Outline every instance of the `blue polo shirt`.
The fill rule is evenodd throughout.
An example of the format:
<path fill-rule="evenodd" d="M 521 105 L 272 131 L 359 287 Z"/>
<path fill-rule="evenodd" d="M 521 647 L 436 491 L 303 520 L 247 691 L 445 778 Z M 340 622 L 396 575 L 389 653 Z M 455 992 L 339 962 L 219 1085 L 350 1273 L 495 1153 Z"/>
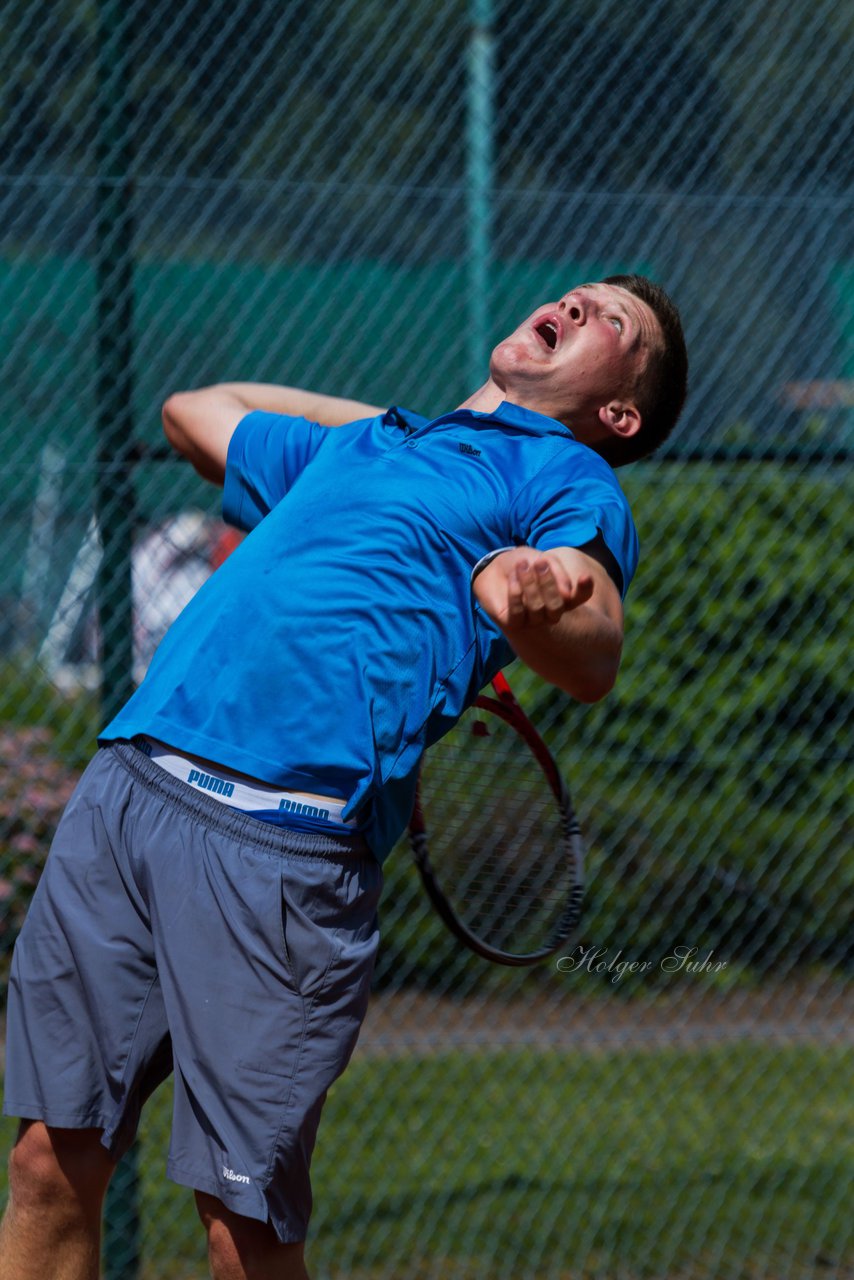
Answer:
<path fill-rule="evenodd" d="M 547 549 L 588 544 L 600 533 L 627 587 L 637 564 L 637 536 L 628 506 L 612 468 L 556 421 L 506 402 L 491 414 L 458 409 L 433 421 L 399 408 L 334 430 L 302 419 L 254 411 L 239 424 L 230 443 L 223 499 L 224 519 L 251 533 L 174 621 L 139 689 L 102 734 L 101 741 L 143 734 L 271 784 L 349 799 L 345 817 L 356 816 L 377 858 L 384 859 L 409 819 L 420 754 L 448 730 L 485 684 L 514 657 L 508 642 L 472 597 L 471 569 L 489 550 L 521 543 Z"/>

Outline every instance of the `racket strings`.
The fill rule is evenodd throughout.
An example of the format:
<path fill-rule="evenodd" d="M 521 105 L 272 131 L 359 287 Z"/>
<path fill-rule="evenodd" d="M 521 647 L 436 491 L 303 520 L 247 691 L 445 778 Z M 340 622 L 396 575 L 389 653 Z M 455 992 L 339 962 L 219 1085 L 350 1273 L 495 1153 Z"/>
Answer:
<path fill-rule="evenodd" d="M 573 865 L 568 853 L 566 822 L 543 771 L 521 734 L 497 715 L 482 711 L 468 714 L 443 741 L 441 751 L 427 754 L 421 776 L 422 803 L 429 820 L 430 859 L 437 879 L 460 921 L 481 939 L 497 949 L 519 953 L 540 948 L 559 932 L 574 885 Z"/>

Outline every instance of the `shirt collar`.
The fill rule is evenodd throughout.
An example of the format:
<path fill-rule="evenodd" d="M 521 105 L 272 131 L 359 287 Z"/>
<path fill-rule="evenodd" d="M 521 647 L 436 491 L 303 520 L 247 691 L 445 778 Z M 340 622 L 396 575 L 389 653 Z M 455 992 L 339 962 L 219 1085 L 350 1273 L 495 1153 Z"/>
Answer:
<path fill-rule="evenodd" d="M 504 400 L 493 410 L 487 412 L 465 409 L 455 409 L 436 418 L 431 425 L 438 423 L 466 422 L 475 425 L 496 421 L 538 435 L 557 434 L 571 439 L 575 438 L 570 429 L 558 420 Z M 398 406 L 391 406 L 383 416 L 386 424 L 402 427 L 410 432 L 420 429 L 429 424 L 430 420 L 422 415 Z"/>
<path fill-rule="evenodd" d="M 428 424 L 430 420 L 422 415 L 399 406 L 393 405 L 382 415 L 383 422 L 386 426 L 401 427 L 409 433 L 419 429 Z"/>
<path fill-rule="evenodd" d="M 538 412 L 505 400 L 491 413 L 473 415 L 479 417 L 492 418 L 537 434 L 558 434 L 575 438 L 572 432 L 564 423 Z"/>

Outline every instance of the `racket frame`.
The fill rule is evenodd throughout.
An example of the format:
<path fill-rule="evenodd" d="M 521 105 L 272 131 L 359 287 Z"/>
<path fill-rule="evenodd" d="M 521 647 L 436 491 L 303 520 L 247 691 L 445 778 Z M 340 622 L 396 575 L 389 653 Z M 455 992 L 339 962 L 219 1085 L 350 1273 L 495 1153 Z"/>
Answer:
<path fill-rule="evenodd" d="M 584 850 L 582 837 L 567 785 L 553 757 L 515 697 L 503 673 L 499 672 L 491 683 L 495 697 L 480 694 L 471 709 L 480 709 L 497 715 L 523 739 L 542 769 L 560 812 L 567 857 L 573 865 L 574 882 L 552 937 L 540 948 L 532 952 L 514 953 L 496 948 L 478 936 L 459 918 L 439 884 L 430 859 L 429 843 L 419 781 L 409 828 L 409 836 L 414 858 L 425 890 L 436 912 L 454 936 L 482 958 L 491 962 L 513 967 L 525 967 L 541 962 L 564 946 L 580 919 L 583 899 Z"/>

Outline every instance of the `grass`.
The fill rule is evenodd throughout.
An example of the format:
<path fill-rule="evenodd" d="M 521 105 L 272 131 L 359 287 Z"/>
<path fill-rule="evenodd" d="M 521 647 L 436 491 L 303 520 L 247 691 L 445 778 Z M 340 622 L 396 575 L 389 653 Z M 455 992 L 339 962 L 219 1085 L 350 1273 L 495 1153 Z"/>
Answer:
<path fill-rule="evenodd" d="M 839 1048 L 738 1045 L 700 1052 L 673 1050 L 583 1056 L 530 1050 L 357 1060 L 329 1096 L 314 1168 L 316 1203 L 309 1254 L 316 1280 L 377 1280 L 382 1277 L 502 1280 L 804 1280 L 808 1277 L 854 1278 L 854 1233 L 850 1213 L 850 1189 L 854 1180 L 854 1101 L 851 1096 L 852 1052 Z M 195 1280 L 207 1274 L 190 1194 L 163 1179 L 169 1120 L 169 1088 L 155 1096 L 145 1118 L 141 1162 L 146 1280 Z"/>

